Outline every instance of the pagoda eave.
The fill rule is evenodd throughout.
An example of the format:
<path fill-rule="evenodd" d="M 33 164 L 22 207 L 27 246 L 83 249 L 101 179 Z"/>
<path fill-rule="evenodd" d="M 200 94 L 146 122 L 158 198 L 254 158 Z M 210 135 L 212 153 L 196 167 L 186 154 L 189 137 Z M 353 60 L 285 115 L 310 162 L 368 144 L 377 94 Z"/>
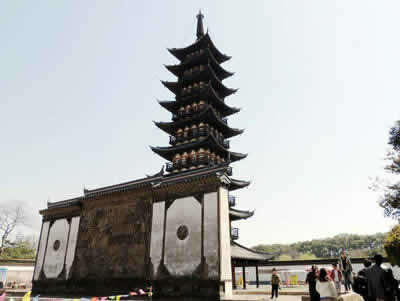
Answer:
<path fill-rule="evenodd" d="M 231 184 L 230 182 L 229 189 L 230 191 L 234 191 L 235 190 L 244 188 L 249 186 L 252 183 L 249 181 L 238 180 L 236 179 L 230 178 Z"/>
<path fill-rule="evenodd" d="M 218 62 L 218 63 L 222 63 L 228 61 L 231 57 L 224 54 L 219 51 L 215 46 L 210 37 L 208 33 L 207 33 L 195 42 L 192 44 L 186 47 L 182 48 L 168 48 L 168 51 L 179 60 L 183 61 L 188 54 L 192 53 L 201 48 L 205 45 L 205 46 L 209 46 L 210 49 Z"/>
<path fill-rule="evenodd" d="M 240 210 L 232 208 L 230 208 L 229 211 L 230 219 L 231 221 L 235 221 L 249 218 L 253 216 L 254 215 L 254 211 L 248 211 Z"/>
<path fill-rule="evenodd" d="M 191 103 L 191 100 L 185 101 L 186 102 L 180 101 L 160 101 L 159 99 L 158 103 L 164 108 L 173 114 L 177 114 L 180 107 L 185 106 Z M 221 113 L 223 117 L 226 117 L 234 114 L 240 112 L 241 108 L 231 107 L 229 106 L 224 103 L 219 104 L 224 107 Z"/>
<path fill-rule="evenodd" d="M 202 112 L 193 116 L 177 122 L 154 122 L 156 126 L 165 132 L 173 136 L 175 136 L 178 129 L 194 123 L 195 122 L 207 122 L 212 124 L 222 132 L 225 138 L 230 138 L 242 134 L 244 131 L 244 129 L 239 129 L 231 128 L 223 121 L 217 116 L 214 110 L 209 107 Z"/>
<path fill-rule="evenodd" d="M 190 68 L 201 65 L 206 65 L 210 64 L 220 80 L 222 80 L 234 75 L 234 72 L 230 72 L 224 69 L 217 61 L 211 52 L 209 48 L 206 48 L 201 54 L 194 57 L 179 64 L 171 65 L 164 65 L 166 69 L 178 77 L 182 76 L 185 71 Z"/>
<path fill-rule="evenodd" d="M 230 162 L 234 162 L 246 158 L 248 154 L 244 154 L 235 152 L 231 152 L 225 148 L 217 141 L 213 135 L 209 135 L 208 137 L 191 142 L 180 144 L 180 145 L 164 147 L 151 147 L 152 151 L 167 160 L 172 162 L 173 156 L 177 153 L 187 152 L 194 149 L 210 147 L 212 150 L 223 153 L 228 157 Z"/>

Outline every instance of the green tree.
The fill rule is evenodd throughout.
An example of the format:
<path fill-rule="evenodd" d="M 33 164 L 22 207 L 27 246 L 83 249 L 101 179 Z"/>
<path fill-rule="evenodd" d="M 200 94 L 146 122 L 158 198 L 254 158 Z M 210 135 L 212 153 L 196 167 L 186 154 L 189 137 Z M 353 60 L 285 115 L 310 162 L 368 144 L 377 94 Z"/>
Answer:
<path fill-rule="evenodd" d="M 3 248 L 3 251 L 1 255 L 0 254 L 0 259 L 34 259 L 36 254 L 36 240 L 34 237 L 26 238 L 22 236 L 12 243 L 12 245 L 8 245 L 7 247 Z"/>
<path fill-rule="evenodd" d="M 317 258 L 314 254 L 310 253 L 304 253 L 302 254 L 301 254 L 295 259 L 300 260 L 308 260 L 317 259 Z"/>
<path fill-rule="evenodd" d="M 391 263 L 394 265 L 400 265 L 400 225 L 396 225 L 389 233 L 385 241 L 384 247 L 387 254 Z"/>
<path fill-rule="evenodd" d="M 281 261 L 289 261 L 294 259 L 290 256 L 286 254 L 283 254 L 279 256 L 276 260 Z"/>

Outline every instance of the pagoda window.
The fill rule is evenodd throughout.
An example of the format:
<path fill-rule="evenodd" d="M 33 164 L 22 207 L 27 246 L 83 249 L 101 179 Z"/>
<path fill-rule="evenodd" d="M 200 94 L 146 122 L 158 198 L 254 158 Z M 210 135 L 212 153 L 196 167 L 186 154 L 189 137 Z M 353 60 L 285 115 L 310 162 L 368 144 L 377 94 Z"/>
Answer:
<path fill-rule="evenodd" d="M 195 101 L 192 105 L 193 111 L 196 112 L 198 111 L 198 105 Z"/>
<path fill-rule="evenodd" d="M 183 117 L 185 109 L 183 106 L 179 108 L 178 115 L 179 117 Z"/>
<path fill-rule="evenodd" d="M 188 155 L 187 152 L 184 152 L 181 157 L 181 160 L 180 161 L 182 166 L 186 166 L 187 164 Z"/>
<path fill-rule="evenodd" d="M 198 136 L 198 132 L 197 125 L 193 124 L 195 125 L 192 125 L 191 130 L 191 134 L 192 138 L 195 138 L 191 140 L 195 140 Z"/>
<path fill-rule="evenodd" d="M 199 105 L 199 110 L 203 110 L 205 106 L 205 101 L 204 100 L 200 100 Z"/>
<path fill-rule="evenodd" d="M 192 150 L 189 157 L 190 157 L 190 161 L 192 165 L 196 165 L 197 161 L 197 155 L 195 150 Z"/>
<path fill-rule="evenodd" d="M 183 133 L 183 137 L 185 140 L 188 139 L 189 135 L 189 128 L 190 127 L 186 126 Z"/>
<path fill-rule="evenodd" d="M 211 163 L 215 163 L 215 159 L 216 159 L 214 151 L 213 153 L 211 153 L 209 157 L 210 157 L 210 159 Z"/>
<path fill-rule="evenodd" d="M 201 136 L 205 136 L 207 135 L 206 131 L 206 127 L 204 123 L 201 122 L 198 127 L 200 137 Z"/>
<path fill-rule="evenodd" d="M 185 109 L 185 112 L 186 116 L 190 114 L 191 112 L 191 106 L 189 105 L 187 105 Z"/>
<path fill-rule="evenodd" d="M 173 158 L 173 163 L 175 164 L 179 161 L 181 156 L 179 155 L 181 154 L 176 154 Z"/>

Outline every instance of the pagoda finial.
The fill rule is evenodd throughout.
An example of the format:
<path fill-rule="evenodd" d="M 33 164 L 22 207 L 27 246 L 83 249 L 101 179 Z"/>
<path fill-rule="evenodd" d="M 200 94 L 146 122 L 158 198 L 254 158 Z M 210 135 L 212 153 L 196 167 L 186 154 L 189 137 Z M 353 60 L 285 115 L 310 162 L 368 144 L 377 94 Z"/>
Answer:
<path fill-rule="evenodd" d="M 204 16 L 201 11 L 200 9 L 199 12 L 197 16 L 197 30 L 196 35 L 198 40 L 199 39 L 203 36 L 204 36 L 203 20 Z"/>

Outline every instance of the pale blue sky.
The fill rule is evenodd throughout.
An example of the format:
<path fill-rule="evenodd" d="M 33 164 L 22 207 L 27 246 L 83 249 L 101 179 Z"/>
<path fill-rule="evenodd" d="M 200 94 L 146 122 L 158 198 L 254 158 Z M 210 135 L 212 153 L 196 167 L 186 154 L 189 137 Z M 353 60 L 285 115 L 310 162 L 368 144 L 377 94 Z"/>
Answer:
<path fill-rule="evenodd" d="M 158 171 L 164 161 L 149 150 L 148 145 L 167 145 L 169 138 L 152 124 L 152 120 L 169 120 L 170 115 L 156 103 L 156 99 L 172 99 L 172 94 L 158 81 L 175 79 L 162 65 L 177 62 L 167 51 L 166 47 L 182 47 L 194 42 L 197 10 L 201 8 L 205 15 L 205 24 L 219 49 L 233 58 L 224 66 L 236 74 L 225 82 L 227 86 L 241 89 L 226 100 L 229 104 L 244 109 L 230 119 L 230 125 L 246 129 L 244 134 L 231 140 L 232 151 L 249 152 L 248 158 L 233 165 L 235 177 L 253 181 L 251 187 L 237 193 L 240 209 L 257 209 L 253 219 L 238 223 L 242 243 L 253 245 L 258 243 L 289 242 L 325 237 L 343 232 L 370 233 L 389 230 L 394 221 L 384 218 L 377 204 L 377 195 L 369 190 L 369 177 L 382 175 L 388 130 L 395 120 L 400 118 L 400 41 L 398 31 L 400 27 L 400 1 L 346 1 L 231 1 L 7 1 L 0 2 L 0 142 L 0 202 L 19 200 L 26 201 L 37 220 L 32 229 L 39 229 L 40 217 L 36 212 L 45 207 L 48 198 L 55 201 L 81 195 L 83 186 L 91 188 L 132 180 Z"/>

